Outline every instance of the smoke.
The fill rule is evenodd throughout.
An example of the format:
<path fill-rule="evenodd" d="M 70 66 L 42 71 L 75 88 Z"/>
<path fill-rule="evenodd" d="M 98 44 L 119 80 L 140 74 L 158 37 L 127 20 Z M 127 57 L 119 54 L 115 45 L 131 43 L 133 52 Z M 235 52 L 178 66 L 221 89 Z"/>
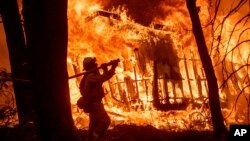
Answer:
<path fill-rule="evenodd" d="M 120 6 L 124 6 L 128 11 L 128 16 L 132 18 L 135 22 L 148 26 L 154 19 L 156 17 L 163 17 L 165 12 L 164 12 L 162 7 L 163 1 L 161 0 L 144 0 L 146 1 L 138 0 L 109 0 L 102 3 L 104 4 L 104 8 L 105 10 L 109 10 L 113 8 L 116 8 Z"/>

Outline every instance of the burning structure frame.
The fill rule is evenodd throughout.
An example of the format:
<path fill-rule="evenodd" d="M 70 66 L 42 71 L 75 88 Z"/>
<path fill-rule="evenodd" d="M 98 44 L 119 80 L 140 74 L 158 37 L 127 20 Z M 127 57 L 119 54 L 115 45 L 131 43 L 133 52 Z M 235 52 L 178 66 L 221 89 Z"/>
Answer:
<path fill-rule="evenodd" d="M 104 84 L 105 89 L 107 94 L 104 102 L 110 114 L 114 116 L 115 119 L 120 119 L 116 117 L 129 117 L 123 112 L 118 112 L 119 110 L 115 110 L 109 107 L 118 107 L 123 109 L 123 111 L 130 112 L 148 111 L 153 110 L 171 113 L 177 113 L 184 110 L 189 112 L 187 115 L 189 122 L 183 119 L 181 119 L 185 125 L 182 127 L 191 128 L 201 128 L 208 127 L 205 129 L 211 129 L 211 123 L 207 92 L 208 92 L 207 84 L 204 72 L 199 58 L 194 57 L 194 51 L 189 50 L 188 55 L 185 54 L 186 50 L 183 46 L 179 47 L 182 54 L 180 58 L 174 49 L 169 46 L 167 48 L 174 57 L 166 58 L 162 57 L 168 61 L 162 62 L 160 57 L 156 57 L 156 59 L 152 59 L 151 64 L 152 73 L 149 75 L 144 75 L 146 67 L 142 48 L 133 48 L 134 56 L 135 59 L 125 59 L 121 62 L 123 70 L 116 74 L 111 80 Z M 95 18 L 100 16 L 112 20 L 121 20 L 121 18 L 118 14 L 101 10 L 100 10 L 85 18 L 85 22 L 90 22 Z M 70 62 L 68 67 L 71 72 L 74 72 L 74 75 L 80 72 L 80 57 L 76 55 L 71 58 L 74 62 Z M 157 24 L 152 27 L 144 27 L 154 31 L 164 31 L 164 25 Z M 75 117 L 76 121 L 76 124 L 81 124 L 81 120 L 80 115 Z M 168 41 L 170 35 L 167 31 L 164 35 Z M 80 80 L 79 78 L 74 80 L 77 87 L 80 81 Z M 223 106 L 225 104 L 226 99 L 221 99 Z M 128 72 L 131 74 L 125 75 L 123 74 Z M 170 62 L 172 58 L 174 62 Z M 182 70 L 180 70 L 180 66 L 182 66 Z M 123 77 L 119 77 L 120 73 Z M 75 104 L 72 108 L 76 108 Z M 80 110 L 72 110 L 76 112 Z M 168 56 L 168 53 L 164 54 Z"/>

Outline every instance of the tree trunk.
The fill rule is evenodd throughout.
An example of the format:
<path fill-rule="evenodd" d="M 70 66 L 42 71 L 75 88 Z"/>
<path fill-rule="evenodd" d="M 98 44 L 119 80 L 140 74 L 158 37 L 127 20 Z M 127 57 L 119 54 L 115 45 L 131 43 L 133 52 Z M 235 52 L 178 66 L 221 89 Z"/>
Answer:
<path fill-rule="evenodd" d="M 38 116 L 37 119 L 38 130 L 42 141 L 53 141 L 70 140 L 74 140 L 73 131 L 73 121 L 71 113 L 71 109 L 69 92 L 67 68 L 67 35 L 68 37 L 67 28 L 67 0 L 45 0 L 41 1 L 29 1 L 29 6 L 30 10 L 26 11 L 30 18 L 29 24 L 31 32 L 30 33 L 32 36 L 30 43 L 31 50 L 32 70 L 33 81 L 34 85 L 35 101 L 36 112 Z"/>
<path fill-rule="evenodd" d="M 213 68 L 212 62 L 208 52 L 207 48 L 202 29 L 197 9 L 196 4 L 196 0 L 186 0 L 188 10 L 191 18 L 192 24 L 192 28 L 196 41 L 201 60 L 205 73 L 208 84 L 208 88 L 209 90 L 208 94 L 209 100 L 209 104 L 212 118 L 212 122 L 214 130 L 215 136 L 220 138 L 223 135 L 227 134 L 227 130 L 224 124 L 223 116 L 222 116 L 219 98 L 218 86 L 216 77 Z"/>
<path fill-rule="evenodd" d="M 29 66 L 28 68 L 29 63 L 27 61 L 27 49 L 25 46 L 25 41 L 21 23 L 17 2 L 16 0 L 1 0 L 0 3 L 0 14 L 1 12 L 4 27 L 6 36 L 7 44 L 9 52 L 10 60 L 12 75 L 13 78 L 24 79 L 30 79 L 29 74 Z M 19 124 L 22 125 L 26 123 L 30 120 L 33 120 L 32 111 L 33 113 L 33 106 L 31 101 L 32 97 L 31 84 L 23 81 L 14 81 L 14 91 L 16 100 L 17 110 L 18 110 Z"/>

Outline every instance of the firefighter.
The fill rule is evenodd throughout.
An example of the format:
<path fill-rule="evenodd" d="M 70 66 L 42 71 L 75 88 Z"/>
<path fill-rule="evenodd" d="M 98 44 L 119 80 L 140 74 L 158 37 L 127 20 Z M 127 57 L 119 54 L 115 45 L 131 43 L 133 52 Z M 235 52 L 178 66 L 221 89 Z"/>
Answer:
<path fill-rule="evenodd" d="M 96 62 L 96 58 L 94 57 L 85 57 L 83 61 L 83 67 L 86 72 L 87 72 L 82 79 L 80 83 L 80 90 L 81 94 L 84 98 L 87 103 L 87 107 L 88 107 L 85 112 L 89 113 L 89 140 L 93 141 L 94 140 L 101 140 L 105 138 L 107 130 L 110 124 L 110 118 L 104 108 L 104 106 L 102 102 L 102 98 L 104 97 L 104 91 L 102 87 L 103 82 L 107 81 L 108 80 L 115 74 L 115 70 L 118 65 L 118 61 L 114 61 L 111 63 L 111 67 L 108 71 L 108 65 L 104 63 L 104 64 L 101 65 L 101 69 L 103 69 L 103 73 L 102 74 L 99 72 L 98 65 Z"/>

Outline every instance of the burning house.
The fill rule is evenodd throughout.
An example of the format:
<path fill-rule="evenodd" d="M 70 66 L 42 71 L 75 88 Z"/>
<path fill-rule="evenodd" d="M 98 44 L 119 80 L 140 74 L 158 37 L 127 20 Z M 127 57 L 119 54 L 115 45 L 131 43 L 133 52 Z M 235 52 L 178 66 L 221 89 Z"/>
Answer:
<path fill-rule="evenodd" d="M 84 2 L 78 0 L 69 2 L 69 9 L 68 13 L 69 25 L 68 69 L 71 76 L 80 73 L 83 69 L 81 65 L 84 57 L 89 56 L 96 56 L 99 64 L 107 62 L 110 60 L 119 58 L 121 61 L 114 77 L 103 86 L 106 91 L 104 103 L 106 108 L 112 117 L 112 126 L 119 124 L 153 125 L 158 128 L 165 129 L 180 130 L 190 128 L 195 128 L 209 130 L 211 129 L 211 122 L 208 101 L 208 89 L 205 75 L 191 31 L 191 21 L 187 18 L 188 13 L 183 2 L 169 1 L 171 2 L 155 2 L 155 6 L 144 4 L 145 7 L 136 11 L 133 6 L 132 2 L 123 3 L 117 2 L 109 2 L 105 3 L 98 1 L 92 2 L 88 1 Z M 76 126 L 80 128 L 87 128 L 87 119 L 82 112 L 75 104 L 80 95 L 78 88 L 80 78 L 74 78 L 69 80 L 71 95 L 72 110 Z M 222 87 L 220 94 L 220 99 L 224 112 L 228 114 L 227 108 L 233 106 L 228 103 L 231 96 L 225 92 L 233 89 Z M 203 7 L 210 7 L 209 3 L 204 2 L 200 2 L 200 14 L 204 21 L 207 20 L 209 12 Z M 146 9 L 150 9 L 153 13 L 140 13 Z M 219 83 L 223 84 L 223 78 L 218 78 Z M 205 28 L 205 34 L 210 34 L 209 30 Z M 156 7 L 161 12 L 155 12 Z M 230 59 L 224 62 L 230 63 Z M 215 62 L 218 58 L 213 58 Z M 178 10 L 176 6 L 179 5 Z"/>
<path fill-rule="evenodd" d="M 133 124 L 141 126 L 150 125 L 154 126 L 155 128 L 176 131 L 189 129 L 208 130 L 212 130 L 211 114 L 209 105 L 207 80 L 194 37 L 193 36 L 190 18 L 184 1 L 163 1 L 157 0 L 152 3 L 130 0 L 125 2 L 121 1 L 81 0 L 68 0 L 68 43 L 67 66 L 69 78 L 70 98 L 72 114 L 75 126 L 79 129 L 86 129 L 88 126 L 88 115 L 78 108 L 76 103 L 80 96 L 79 85 L 82 75 L 75 77 L 71 77 L 83 73 L 82 62 L 85 57 L 96 57 L 99 64 L 105 63 L 115 59 L 120 59 L 120 63 L 116 70 L 116 74 L 107 82 L 103 85 L 106 95 L 103 102 L 112 120 L 110 128 L 120 124 Z M 250 73 L 249 64 L 250 60 L 249 39 L 249 10 L 247 14 L 246 2 L 239 3 L 236 7 L 236 12 L 231 9 L 228 15 L 224 15 L 219 11 L 213 11 L 218 3 L 210 1 L 200 1 L 197 1 L 197 10 L 201 19 L 203 29 L 211 59 L 213 63 L 219 87 L 219 94 L 222 111 L 226 125 L 234 123 L 249 123 L 249 108 L 250 90 L 249 83 Z M 0 119 L 0 124 L 6 124 L 6 119 Z M 2 82 L 4 76 L 1 75 L 0 86 L 4 86 Z M 12 122 L 17 121 L 17 116 L 15 116 Z M 0 104 L 4 103 L 2 99 Z M 236 4 L 229 3 L 233 6 Z"/>

